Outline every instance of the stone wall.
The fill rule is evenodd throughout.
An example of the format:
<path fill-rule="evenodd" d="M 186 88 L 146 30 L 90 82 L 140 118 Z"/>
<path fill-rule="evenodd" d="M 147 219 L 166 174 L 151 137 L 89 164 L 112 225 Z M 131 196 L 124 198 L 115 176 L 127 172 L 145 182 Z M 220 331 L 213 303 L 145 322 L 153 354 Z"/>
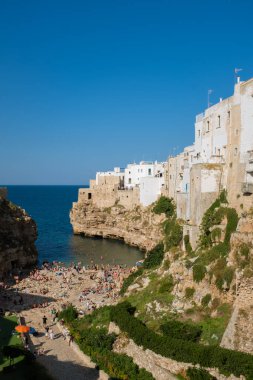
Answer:
<path fill-rule="evenodd" d="M 190 367 L 195 367 L 189 363 L 178 362 L 169 358 L 166 358 L 159 355 L 148 349 L 144 350 L 143 348 L 136 345 L 133 340 L 128 338 L 122 334 L 118 338 L 114 344 L 114 351 L 121 354 L 125 354 L 133 358 L 133 360 L 140 368 L 144 368 L 148 371 L 152 373 L 153 377 L 157 380 L 170 380 L 177 379 L 176 375 L 183 373 Z M 213 368 L 206 368 L 207 371 L 218 379 L 216 380 L 241 380 L 246 379 L 242 376 L 239 378 L 233 375 L 227 376 L 220 374 L 218 370 Z M 110 333 L 115 332 L 113 333 L 119 334 L 119 329 L 114 323 L 110 323 L 109 330 Z"/>

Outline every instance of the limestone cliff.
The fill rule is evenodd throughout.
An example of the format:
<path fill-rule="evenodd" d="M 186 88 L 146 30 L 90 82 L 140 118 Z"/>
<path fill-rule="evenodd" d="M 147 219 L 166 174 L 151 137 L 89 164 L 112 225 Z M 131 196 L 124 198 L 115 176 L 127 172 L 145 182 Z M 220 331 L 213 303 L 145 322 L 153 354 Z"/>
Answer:
<path fill-rule="evenodd" d="M 0 197 L 0 277 L 6 274 L 11 270 L 15 268 L 23 268 L 31 265 L 36 264 L 38 255 L 35 245 L 35 241 L 37 237 L 37 231 L 35 222 L 33 220 L 24 210 L 5 199 Z"/>
<path fill-rule="evenodd" d="M 77 234 L 83 234 L 87 236 L 99 236 L 105 238 L 119 239 L 130 245 L 138 247 L 143 250 L 150 250 L 159 242 L 163 239 L 162 223 L 165 219 L 165 215 L 157 215 L 152 212 L 152 206 L 144 208 L 139 206 L 132 210 L 126 210 L 122 205 L 117 205 L 107 208 L 99 208 L 88 202 L 78 202 L 73 204 L 73 207 L 70 213 L 70 218 L 74 233 Z"/>

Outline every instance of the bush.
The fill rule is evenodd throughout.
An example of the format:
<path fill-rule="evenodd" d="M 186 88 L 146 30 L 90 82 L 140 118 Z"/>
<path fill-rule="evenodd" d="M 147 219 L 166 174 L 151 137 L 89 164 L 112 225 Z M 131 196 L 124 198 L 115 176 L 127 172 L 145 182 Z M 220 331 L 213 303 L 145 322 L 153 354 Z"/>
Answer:
<path fill-rule="evenodd" d="M 88 315 L 79 320 L 75 320 L 71 325 L 71 331 L 81 350 L 86 354 L 91 357 L 92 360 L 112 378 L 126 380 L 154 380 L 153 376 L 144 369 L 140 369 L 133 361 L 132 359 L 126 355 L 116 353 L 112 351 L 116 336 L 115 334 L 107 334 L 107 329 L 95 327 L 93 324 L 94 318 L 98 320 L 102 318 L 99 314 L 102 312 L 103 316 L 108 310 L 112 311 L 112 308 L 107 306 L 101 309 L 96 310 L 94 314 Z"/>
<path fill-rule="evenodd" d="M 90 356 L 93 361 L 111 377 L 119 379 L 144 380 L 144 379 L 151 380 L 153 379 L 153 376 L 144 369 L 140 369 L 133 361 L 129 356 L 116 353 L 112 352 L 113 344 L 116 338 L 114 334 L 110 334 L 108 335 L 104 329 L 91 329 L 80 330 L 80 335 L 78 341 L 80 347 L 83 352 Z"/>
<path fill-rule="evenodd" d="M 195 292 L 195 288 L 193 288 L 187 287 L 185 290 L 185 295 L 186 299 L 188 299 L 192 298 Z"/>
<path fill-rule="evenodd" d="M 199 341 L 202 332 L 202 328 L 199 326 L 193 324 L 187 323 L 182 322 L 174 320 L 171 320 L 162 325 L 161 326 L 161 330 L 163 334 L 172 338 L 183 339 L 183 340 L 196 342 Z"/>
<path fill-rule="evenodd" d="M 208 373 L 206 370 L 197 368 L 188 368 L 186 372 L 186 374 L 189 380 L 217 380 L 217 378 Z"/>
<path fill-rule="evenodd" d="M 212 296 L 211 298 L 211 294 L 207 294 L 202 298 L 201 303 L 203 307 L 204 305 L 204 307 L 208 305 L 211 300 Z"/>
<path fill-rule="evenodd" d="M 206 272 L 207 274 L 206 267 L 203 265 L 199 264 L 195 264 L 193 267 L 193 277 L 194 281 L 198 283 L 199 282 L 203 280 L 205 276 Z"/>
<path fill-rule="evenodd" d="M 185 248 L 187 253 L 190 254 L 193 252 L 192 247 L 190 243 L 190 239 L 189 235 L 185 235 L 184 238 L 184 242 Z"/>
<path fill-rule="evenodd" d="M 159 289 L 158 288 L 159 293 L 162 293 L 171 292 L 171 289 L 172 291 L 174 285 L 173 280 L 173 279 L 172 275 L 168 275 L 167 277 L 163 278 L 160 284 Z"/>
<path fill-rule="evenodd" d="M 148 269 L 154 268 L 160 265 L 161 265 L 162 262 L 164 257 L 164 247 L 163 243 L 159 243 L 158 245 L 147 253 L 147 256 L 143 264 L 143 268 Z"/>
<path fill-rule="evenodd" d="M 153 208 L 153 212 L 157 214 L 159 214 L 166 213 L 164 214 L 168 217 L 172 217 L 175 213 L 175 211 L 176 207 L 173 199 L 172 198 L 168 198 L 164 196 L 161 196 L 158 200 Z"/>
<path fill-rule="evenodd" d="M 135 279 L 142 275 L 143 271 L 143 268 L 139 268 L 138 270 L 132 273 L 126 278 L 125 278 L 122 286 L 120 290 L 120 295 L 124 295 L 129 286 L 133 283 Z"/>
<path fill-rule="evenodd" d="M 175 247 L 179 245 L 182 239 L 183 235 L 183 229 L 181 225 L 178 222 L 175 217 L 173 218 L 165 221 L 164 224 L 165 242 L 165 246 L 166 250 L 171 249 L 169 248 Z"/>
<path fill-rule="evenodd" d="M 212 236 L 211 227 L 217 224 L 220 224 L 222 220 L 226 215 L 227 219 L 227 223 L 224 241 L 224 243 L 228 245 L 230 240 L 231 235 L 236 229 L 239 219 L 236 210 L 232 208 L 224 207 L 220 207 L 222 203 L 227 203 L 226 194 L 223 190 L 220 195 L 216 200 L 205 213 L 202 219 L 201 227 L 200 228 L 201 232 L 200 241 L 200 246 L 205 247 L 211 246 L 212 242 Z"/>
<path fill-rule="evenodd" d="M 128 312 L 129 308 L 133 309 L 130 303 L 124 302 L 112 307 L 111 318 L 119 327 L 123 331 L 127 333 L 134 341 L 137 345 L 141 346 L 145 349 L 149 349 L 165 357 L 168 357 L 174 360 L 192 364 L 194 365 L 198 364 L 203 367 L 214 368 L 218 368 L 222 372 L 228 373 L 238 377 L 241 375 L 245 376 L 247 380 L 253 380 L 253 356 L 245 353 L 230 350 L 216 346 L 205 346 L 195 342 L 188 341 L 181 339 L 177 339 L 166 336 L 159 335 L 148 329 L 146 325 Z"/>
<path fill-rule="evenodd" d="M 78 314 L 77 310 L 76 309 L 73 305 L 69 305 L 69 306 L 61 311 L 59 315 L 59 319 L 63 319 L 66 323 L 70 323 L 74 321 L 77 318 Z"/>
<path fill-rule="evenodd" d="M 122 287 L 120 291 L 120 295 L 124 295 L 129 286 L 133 283 L 135 279 L 142 275 L 144 271 L 144 269 L 150 269 L 160 266 L 164 258 L 164 247 L 163 243 L 159 243 L 158 245 L 147 253 L 147 257 L 145 259 L 143 263 L 143 266 L 137 270 L 137 271 L 130 274 L 124 281 Z"/>

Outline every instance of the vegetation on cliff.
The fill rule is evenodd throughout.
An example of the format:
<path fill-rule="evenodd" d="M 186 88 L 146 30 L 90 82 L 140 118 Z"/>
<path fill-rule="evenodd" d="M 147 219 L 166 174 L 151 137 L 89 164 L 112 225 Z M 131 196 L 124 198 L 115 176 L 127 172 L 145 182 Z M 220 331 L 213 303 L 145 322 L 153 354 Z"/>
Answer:
<path fill-rule="evenodd" d="M 182 241 L 182 225 L 176 218 L 174 201 L 162 196 L 153 207 L 153 213 L 166 215 L 166 219 L 162 224 L 164 236 L 163 241 L 147 254 L 142 267 L 125 279 L 121 292 L 123 302 L 115 307 L 103 308 L 93 314 L 92 326 L 107 329 L 110 321 L 114 321 L 127 336 L 133 339 L 136 344 L 169 358 L 179 361 L 199 365 L 205 368 L 194 368 L 188 369 L 186 375 L 187 379 L 197 379 L 214 380 L 215 378 L 206 370 L 208 367 L 219 368 L 220 372 L 227 376 L 232 373 L 237 376 L 244 375 L 248 380 L 253 378 L 253 356 L 225 349 L 218 347 L 231 314 L 231 305 L 227 301 L 226 294 L 234 294 L 234 278 L 235 268 L 229 259 L 231 248 L 231 234 L 236 231 L 238 220 L 237 212 L 228 205 L 224 190 L 218 198 L 210 207 L 203 216 L 199 244 L 196 250 L 192 249 L 188 235 L 184 237 L 185 253 L 180 246 Z M 247 245 L 241 244 L 235 258 L 243 269 L 247 267 L 250 251 Z M 78 329 L 90 327 L 91 318 L 89 324 L 79 325 Z M 85 339 L 84 350 L 87 350 L 87 343 Z M 183 285 L 187 277 L 187 286 Z"/>
<path fill-rule="evenodd" d="M 232 233 L 236 231 L 239 218 L 235 209 L 222 206 L 227 203 L 226 194 L 224 190 L 220 195 L 204 214 L 200 228 L 201 233 L 199 240 L 199 246 L 195 252 L 189 251 L 189 246 L 187 252 L 196 257 L 193 267 L 193 277 L 194 281 L 199 282 L 203 280 L 207 273 L 209 277 L 210 281 L 215 277 L 215 284 L 219 290 L 229 289 L 234 276 L 235 268 L 227 266 L 227 258 L 230 251 L 230 241 Z M 222 242 L 221 240 L 222 232 L 220 228 L 216 226 L 221 224 L 222 220 L 226 220 L 226 225 Z"/>
<path fill-rule="evenodd" d="M 120 328 L 123 331 L 127 333 L 129 337 L 133 339 L 136 344 L 143 347 L 145 349 L 149 349 L 163 356 L 179 361 L 187 363 L 198 364 L 207 368 L 217 368 L 226 375 L 233 374 L 238 377 L 244 375 L 247 380 L 253 380 L 253 356 L 247 354 L 226 349 L 215 346 L 205 346 L 198 343 L 183 339 L 180 337 L 174 338 L 157 334 L 151 330 L 142 322 L 134 316 L 135 310 L 130 303 L 124 302 L 112 307 L 111 316 L 111 320 L 115 322 Z"/>
<path fill-rule="evenodd" d="M 68 325 L 75 340 L 79 347 L 83 352 L 91 357 L 92 361 L 96 363 L 99 368 L 104 370 L 111 378 L 126 380 L 154 380 L 153 376 L 144 369 L 138 367 L 129 356 L 123 354 L 119 354 L 113 351 L 113 345 L 116 339 L 116 334 L 108 334 L 108 325 L 112 308 L 107 306 L 94 311 L 92 315 L 88 315 L 80 319 L 77 319 L 77 314 L 74 307 L 70 306 L 61 313 L 60 317 L 68 321 Z"/>

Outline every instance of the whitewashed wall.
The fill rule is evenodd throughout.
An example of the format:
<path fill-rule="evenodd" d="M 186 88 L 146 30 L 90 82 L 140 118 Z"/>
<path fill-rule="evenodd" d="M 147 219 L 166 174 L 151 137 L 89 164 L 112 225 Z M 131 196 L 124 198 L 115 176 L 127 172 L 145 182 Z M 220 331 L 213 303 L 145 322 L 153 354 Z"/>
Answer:
<path fill-rule="evenodd" d="M 144 177 L 140 179 L 140 202 L 143 206 L 147 206 L 151 204 L 156 201 L 161 194 L 161 190 L 163 185 L 164 185 L 164 178 L 162 177 Z"/>

